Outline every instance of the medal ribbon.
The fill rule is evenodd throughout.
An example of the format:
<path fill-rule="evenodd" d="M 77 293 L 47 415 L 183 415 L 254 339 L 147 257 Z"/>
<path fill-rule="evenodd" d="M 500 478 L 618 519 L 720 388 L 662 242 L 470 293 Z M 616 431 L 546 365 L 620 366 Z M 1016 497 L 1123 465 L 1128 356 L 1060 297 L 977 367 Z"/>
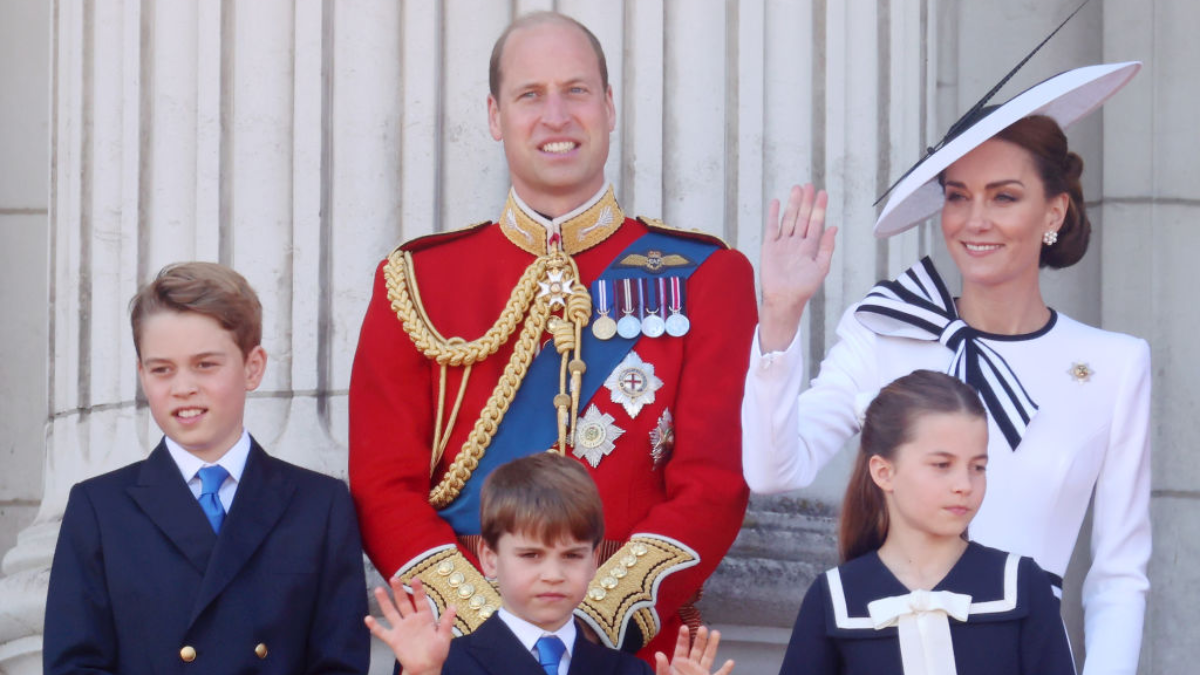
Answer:
<path fill-rule="evenodd" d="M 596 280 L 596 287 L 598 299 L 598 312 L 600 316 L 607 316 L 610 311 L 607 294 L 607 281 L 602 279 Z"/>
<path fill-rule="evenodd" d="M 671 302 L 670 309 L 673 314 L 678 314 L 682 309 L 682 296 L 680 280 L 678 276 L 671 276 Z"/>
<path fill-rule="evenodd" d="M 657 281 L 657 287 L 656 309 L 653 311 L 665 320 L 666 314 L 665 302 L 666 294 L 665 279 L 661 277 Z"/>
<path fill-rule="evenodd" d="M 622 283 L 624 292 L 624 306 L 622 310 L 622 313 L 627 316 L 632 316 L 634 311 L 632 304 L 632 294 L 631 279 L 624 279 Z"/>
<path fill-rule="evenodd" d="M 548 404 L 559 391 L 560 355 L 553 349 L 543 349 L 532 362 L 497 432 L 481 458 L 471 480 L 467 481 L 458 497 L 437 513 L 460 535 L 478 534 L 481 529 L 479 519 L 479 493 L 486 476 L 503 463 L 550 448 L 556 442 L 558 430 L 554 414 L 547 414 Z M 645 278 L 645 272 L 617 268 L 618 263 L 629 255 L 650 249 L 675 251 L 693 261 L 695 265 L 678 271 L 684 280 L 720 247 L 709 242 L 652 230 L 633 242 L 612 260 L 597 279 L 622 279 L 627 298 L 632 302 L 630 278 Z M 580 389 L 580 404 L 592 401 L 616 366 L 628 355 L 637 339 L 600 340 L 589 331 L 583 331 L 582 353 L 587 365 Z"/>

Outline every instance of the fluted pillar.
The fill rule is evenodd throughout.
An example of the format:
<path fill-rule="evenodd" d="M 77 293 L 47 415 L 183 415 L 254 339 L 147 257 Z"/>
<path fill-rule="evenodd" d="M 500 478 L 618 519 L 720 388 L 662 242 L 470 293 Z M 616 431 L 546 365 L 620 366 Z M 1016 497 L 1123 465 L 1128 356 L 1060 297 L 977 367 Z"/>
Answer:
<path fill-rule="evenodd" d="M 166 263 L 187 259 L 218 260 L 239 269 L 257 289 L 265 306 L 264 345 L 270 355 L 267 377 L 248 403 L 247 427 L 280 457 L 337 475 L 344 474 L 344 443 L 335 439 L 329 400 L 348 383 L 330 381 L 331 308 L 338 304 L 326 289 L 329 225 L 322 217 L 327 159 L 323 152 L 324 67 L 329 59 L 327 3 L 308 1 L 164 3 L 113 0 L 102 2 L 57 1 L 52 10 L 50 257 L 50 305 L 49 412 L 41 505 L 34 523 L 19 535 L 17 546 L 5 554 L 0 582 L 0 672 L 40 673 L 40 637 L 48 569 L 68 491 L 74 483 L 144 457 L 160 437 L 138 391 L 127 304 L 136 289 Z"/>

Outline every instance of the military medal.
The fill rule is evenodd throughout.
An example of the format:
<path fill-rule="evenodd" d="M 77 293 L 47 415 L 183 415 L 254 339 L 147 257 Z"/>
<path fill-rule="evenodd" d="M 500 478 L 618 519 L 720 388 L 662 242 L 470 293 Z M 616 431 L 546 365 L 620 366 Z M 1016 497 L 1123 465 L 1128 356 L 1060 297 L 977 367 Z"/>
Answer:
<path fill-rule="evenodd" d="M 617 322 L 608 315 L 611 310 L 608 297 L 608 282 L 602 278 L 596 281 L 596 294 L 598 301 L 598 309 L 599 317 L 592 323 L 592 332 L 597 339 L 609 340 L 617 333 Z"/>
<path fill-rule="evenodd" d="M 635 315 L 635 311 L 633 300 L 632 288 L 630 279 L 621 279 L 623 294 L 622 317 L 617 323 L 617 333 L 623 338 L 628 339 L 632 339 L 638 336 L 641 331 L 641 320 Z"/>
<path fill-rule="evenodd" d="M 653 469 L 656 470 L 664 465 L 671 457 L 675 441 L 674 437 L 673 418 L 669 410 L 665 408 L 654 429 L 650 431 L 651 450 L 650 454 L 653 462 Z"/>
<path fill-rule="evenodd" d="M 663 281 L 660 277 L 658 281 L 658 290 L 655 289 L 655 280 L 651 280 L 649 297 L 655 297 L 653 304 L 648 300 L 642 305 L 645 309 L 645 314 L 641 325 L 642 333 L 648 337 L 655 338 L 662 336 L 665 331 L 665 322 L 659 314 L 663 307 Z M 639 298 L 642 297 L 645 279 L 639 279 Z"/>
<path fill-rule="evenodd" d="M 683 307 L 681 281 L 679 277 L 671 277 L 670 315 L 665 322 L 665 329 L 667 334 L 674 337 L 681 337 L 690 331 L 690 320 L 682 311 Z"/>
<path fill-rule="evenodd" d="M 566 299 L 572 292 L 572 285 L 573 281 L 569 278 L 564 278 L 565 270 L 551 270 L 546 273 L 546 281 L 539 282 L 540 292 L 538 297 L 549 297 L 549 307 L 559 305 L 566 307 Z"/>
<path fill-rule="evenodd" d="M 596 468 L 601 460 L 615 449 L 614 441 L 626 432 L 615 425 L 613 417 L 606 413 L 601 413 L 594 404 L 589 407 L 584 415 L 578 419 L 575 433 L 573 454 L 589 463 L 592 468 Z"/>
<path fill-rule="evenodd" d="M 612 402 L 622 405 L 630 418 L 635 418 L 645 405 L 654 402 L 656 391 L 663 386 L 663 382 L 654 373 L 654 366 L 643 361 L 635 351 L 631 350 L 605 381 L 605 387 L 610 390 Z"/>

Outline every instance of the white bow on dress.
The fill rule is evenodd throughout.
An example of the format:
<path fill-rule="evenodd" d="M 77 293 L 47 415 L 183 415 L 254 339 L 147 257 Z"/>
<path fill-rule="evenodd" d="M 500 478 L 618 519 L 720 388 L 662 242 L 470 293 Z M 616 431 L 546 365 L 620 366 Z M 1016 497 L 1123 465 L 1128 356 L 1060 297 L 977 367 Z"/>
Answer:
<path fill-rule="evenodd" d="M 869 614 L 875 630 L 897 625 L 899 637 L 904 675 L 957 675 L 948 618 L 952 617 L 964 623 L 970 614 L 971 596 L 947 591 L 916 590 L 906 595 L 878 599 L 868 604 Z"/>

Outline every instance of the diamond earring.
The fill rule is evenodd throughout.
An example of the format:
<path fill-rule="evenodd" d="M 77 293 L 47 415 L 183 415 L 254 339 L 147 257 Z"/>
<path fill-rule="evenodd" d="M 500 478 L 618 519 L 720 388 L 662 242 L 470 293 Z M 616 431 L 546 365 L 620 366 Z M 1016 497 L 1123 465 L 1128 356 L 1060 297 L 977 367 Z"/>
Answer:
<path fill-rule="evenodd" d="M 1058 236 L 1057 231 L 1049 230 L 1044 233 L 1042 239 L 1044 245 L 1049 246 L 1053 246 L 1057 242 Z"/>

